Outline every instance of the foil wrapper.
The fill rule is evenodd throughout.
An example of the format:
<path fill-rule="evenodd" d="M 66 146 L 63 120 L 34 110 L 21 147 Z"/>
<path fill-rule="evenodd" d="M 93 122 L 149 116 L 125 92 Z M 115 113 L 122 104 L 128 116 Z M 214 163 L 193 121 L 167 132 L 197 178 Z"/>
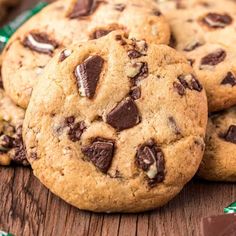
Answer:
<path fill-rule="evenodd" d="M 13 236 L 13 234 L 7 233 L 3 231 L 0 230 L 0 236 Z"/>
<path fill-rule="evenodd" d="M 224 209 L 224 213 L 228 213 L 226 214 L 232 213 L 236 213 L 236 202 L 235 202 L 231 204 L 225 208 Z"/>

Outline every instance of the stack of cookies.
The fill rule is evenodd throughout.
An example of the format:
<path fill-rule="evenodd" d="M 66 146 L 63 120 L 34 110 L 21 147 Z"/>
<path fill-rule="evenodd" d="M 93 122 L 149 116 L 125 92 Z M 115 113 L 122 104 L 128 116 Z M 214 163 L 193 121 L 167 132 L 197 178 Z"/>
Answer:
<path fill-rule="evenodd" d="M 184 0 L 180 1 L 134 0 L 60 0 L 51 4 L 21 27 L 11 38 L 2 55 L 2 75 L 4 90 L 0 105 L 2 116 L 1 151 L 0 162 L 8 164 L 10 159 L 25 164 L 30 163 L 37 178 L 54 193 L 78 208 L 100 212 L 138 212 L 162 206 L 179 193 L 186 183 L 190 181 L 195 174 L 205 179 L 219 181 L 236 181 L 236 163 L 234 157 L 236 146 L 236 70 L 236 52 L 234 48 L 236 23 L 235 19 L 236 3 L 230 0 Z M 7 102 L 11 102 L 11 109 L 4 110 Z M 12 127 L 12 132 L 8 133 L 8 126 Z"/>

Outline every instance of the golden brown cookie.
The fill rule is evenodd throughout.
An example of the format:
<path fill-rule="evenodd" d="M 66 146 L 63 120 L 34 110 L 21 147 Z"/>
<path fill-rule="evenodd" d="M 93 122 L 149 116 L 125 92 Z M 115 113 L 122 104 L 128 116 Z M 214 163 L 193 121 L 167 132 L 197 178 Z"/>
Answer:
<path fill-rule="evenodd" d="M 48 65 L 34 90 L 27 112 L 23 131 L 28 157 L 36 176 L 53 192 L 77 208 L 100 212 L 138 212 L 162 206 L 179 193 L 183 187 L 193 176 L 197 170 L 201 161 L 204 149 L 204 138 L 207 120 L 207 104 L 205 92 L 187 61 L 184 57 L 168 46 L 148 43 L 143 40 L 127 40 L 121 32 L 114 32 L 105 37 L 68 47 L 55 57 Z"/>
<path fill-rule="evenodd" d="M 236 150 L 236 106 L 230 109 L 216 114 L 211 115 L 209 118 L 207 131 L 206 142 L 206 149 L 203 160 L 200 167 L 199 172 L 199 176 L 208 180 L 217 181 L 227 181 L 236 182 L 236 160 L 235 156 Z"/>
<path fill-rule="evenodd" d="M 104 1 L 94 0 L 79 1 L 70 0 L 66 1 L 58 1 L 51 4 L 30 20 L 16 32 L 6 47 L 3 57 L 2 73 L 5 90 L 15 103 L 24 108 L 27 107 L 32 91 L 33 87 L 37 82 L 39 76 L 53 55 L 54 55 L 63 48 L 68 46 L 75 41 L 85 41 L 103 36 L 114 30 L 123 29 L 129 34 L 130 38 L 134 37 L 138 39 L 146 39 L 147 42 L 168 44 L 170 35 L 169 25 L 153 1 L 149 0 L 142 1 L 132 0 L 108 0 Z"/>
<path fill-rule="evenodd" d="M 178 1 L 171 0 L 167 1 L 159 1 L 159 6 L 170 23 L 172 31 L 172 46 L 179 51 L 185 54 L 193 68 L 200 81 L 206 89 L 208 99 L 209 109 L 211 112 L 222 110 L 230 107 L 236 104 L 236 46 L 235 48 L 236 36 L 235 32 L 236 24 L 236 2 L 228 0 L 182 0 Z"/>

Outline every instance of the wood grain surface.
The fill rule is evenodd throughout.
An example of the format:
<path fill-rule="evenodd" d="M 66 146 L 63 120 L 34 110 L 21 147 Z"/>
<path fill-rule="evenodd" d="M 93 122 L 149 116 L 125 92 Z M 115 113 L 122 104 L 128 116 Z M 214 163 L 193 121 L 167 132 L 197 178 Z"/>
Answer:
<path fill-rule="evenodd" d="M 138 214 L 96 214 L 79 210 L 69 205 L 48 191 L 33 175 L 30 169 L 21 167 L 13 168 L 8 168 L 0 167 L 0 229 L 10 232 L 18 236 L 33 236 L 61 236 L 81 235 L 130 236 L 135 235 L 146 236 L 158 235 L 179 236 L 198 236 L 201 217 L 222 213 L 224 207 L 236 199 L 236 189 L 234 184 L 224 184 L 201 182 L 196 180 L 189 183 L 177 197 L 164 207 L 150 212 Z"/>
<path fill-rule="evenodd" d="M 123 236 L 130 236 L 135 235 L 146 236 L 158 235 L 177 236 L 199 236 L 200 221 L 203 216 L 207 216 L 222 213 L 224 207 L 236 200 L 236 188 L 234 184 L 222 184 L 203 182 L 196 180 L 189 183 L 179 195 L 165 207 L 151 212 L 139 214 L 96 214 L 79 210 L 69 205 L 48 191 L 33 175 L 30 169 L 21 167 L 13 168 L 8 168 L 0 167 L 0 230 L 8 231 L 17 236 L 72 236 L 95 235 L 114 236 L 118 235 Z M 14 18 L 18 13 L 27 8 L 34 6 L 37 0 L 25 0 L 19 7 L 8 16 L 8 20 Z"/>

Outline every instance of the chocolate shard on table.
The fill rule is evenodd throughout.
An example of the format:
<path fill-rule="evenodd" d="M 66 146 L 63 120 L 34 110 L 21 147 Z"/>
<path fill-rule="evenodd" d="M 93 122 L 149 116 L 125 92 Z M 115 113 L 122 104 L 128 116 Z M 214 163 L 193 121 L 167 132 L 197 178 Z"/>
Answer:
<path fill-rule="evenodd" d="M 201 236 L 235 236 L 236 234 L 236 214 L 225 214 L 223 215 L 213 216 L 207 217 L 202 219 L 201 226 Z"/>

